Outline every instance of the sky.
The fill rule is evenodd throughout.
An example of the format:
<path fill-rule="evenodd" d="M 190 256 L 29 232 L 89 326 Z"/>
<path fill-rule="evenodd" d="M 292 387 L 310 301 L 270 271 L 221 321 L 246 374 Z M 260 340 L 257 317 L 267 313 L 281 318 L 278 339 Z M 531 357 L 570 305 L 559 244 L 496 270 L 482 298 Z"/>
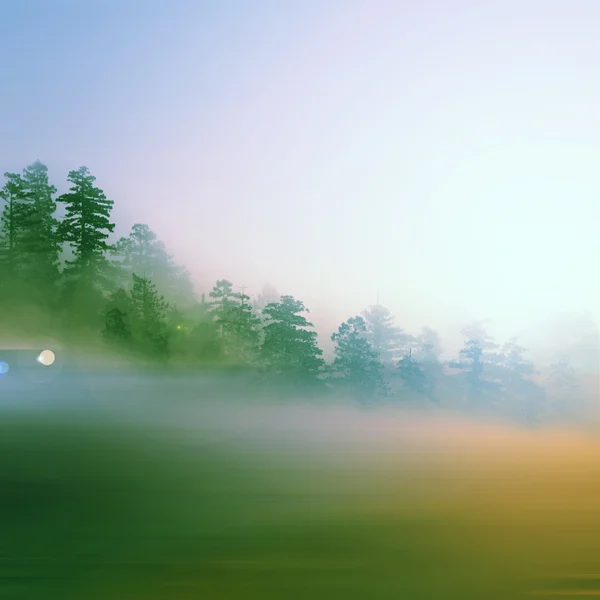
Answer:
<path fill-rule="evenodd" d="M 223 277 L 257 295 L 265 282 L 306 302 L 319 329 L 329 335 L 338 323 L 379 300 L 396 315 L 398 324 L 415 334 L 424 324 L 436 328 L 450 347 L 459 346 L 461 324 L 474 319 L 490 319 L 490 330 L 500 338 L 540 331 L 553 315 L 587 310 L 599 319 L 598 226 L 600 191 L 600 47 L 597 36 L 600 8 L 597 2 L 424 0 L 420 2 L 335 0 L 103 1 L 0 0 L 0 171 L 18 171 L 38 158 L 48 165 L 53 183 L 65 192 L 67 172 L 86 164 L 115 205 L 116 234 L 125 236 L 134 223 L 148 223 L 179 262 L 187 265 L 199 289 Z"/>

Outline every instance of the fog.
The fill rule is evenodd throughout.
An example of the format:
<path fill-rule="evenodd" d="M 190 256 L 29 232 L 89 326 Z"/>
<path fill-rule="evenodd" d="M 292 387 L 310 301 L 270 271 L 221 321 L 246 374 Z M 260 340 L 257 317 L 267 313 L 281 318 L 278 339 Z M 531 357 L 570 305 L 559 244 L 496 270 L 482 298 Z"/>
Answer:
<path fill-rule="evenodd" d="M 169 378 L 128 373 L 109 377 L 80 372 L 57 379 L 40 394 L 21 385 L 19 403 L 0 402 L 1 429 L 0 492 L 3 552 L 1 593 L 16 599 L 128 597 L 132 599 L 196 597 L 200 594 L 223 598 L 327 597 L 333 591 L 349 598 L 409 596 L 413 598 L 526 598 L 533 594 L 572 596 L 597 593 L 598 487 L 598 441 L 596 429 L 548 428 L 535 432 L 503 423 L 394 409 L 365 409 L 326 405 L 292 394 L 263 398 L 216 379 Z"/>

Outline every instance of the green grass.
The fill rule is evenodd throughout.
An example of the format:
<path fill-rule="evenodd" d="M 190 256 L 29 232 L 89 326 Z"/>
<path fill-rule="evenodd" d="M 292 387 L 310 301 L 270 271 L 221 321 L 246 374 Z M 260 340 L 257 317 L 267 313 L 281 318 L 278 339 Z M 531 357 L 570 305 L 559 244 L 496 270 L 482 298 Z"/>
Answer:
<path fill-rule="evenodd" d="M 374 417 L 354 416 L 340 424 L 340 413 L 302 413 L 315 429 L 300 424 L 296 413 L 283 411 L 233 435 L 214 435 L 219 426 L 204 422 L 196 428 L 127 423 L 117 412 L 69 413 L 58 411 L 4 414 L 0 426 L 0 597 L 15 600 L 114 600 L 184 600 L 200 598 L 261 600 L 321 598 L 372 599 L 490 599 L 525 598 L 535 591 L 600 590 L 600 581 L 583 575 L 595 572 L 600 544 L 600 471 L 596 467 L 599 446 L 553 435 L 522 433 L 438 426 L 423 430 L 423 426 L 398 422 L 397 435 L 389 420 L 384 428 Z"/>

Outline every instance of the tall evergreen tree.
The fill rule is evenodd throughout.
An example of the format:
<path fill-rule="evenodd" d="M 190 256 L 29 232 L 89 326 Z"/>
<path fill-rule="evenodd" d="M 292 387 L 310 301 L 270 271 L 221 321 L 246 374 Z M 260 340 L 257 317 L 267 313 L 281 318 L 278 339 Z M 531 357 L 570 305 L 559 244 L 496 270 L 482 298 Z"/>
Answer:
<path fill-rule="evenodd" d="M 20 174 L 4 173 L 7 180 L 0 192 L 0 198 L 4 204 L 1 218 L 0 241 L 0 281 L 1 281 L 14 287 L 17 267 L 23 264 L 23 258 L 21 252 L 22 248 L 19 244 L 26 219 L 28 215 L 28 207 L 25 201 L 25 184 Z"/>
<path fill-rule="evenodd" d="M 331 335 L 331 339 L 335 345 L 335 358 L 331 367 L 334 384 L 363 401 L 374 400 L 377 396 L 385 393 L 387 388 L 383 372 L 384 368 L 378 354 L 372 347 L 367 338 L 367 328 L 363 317 L 358 316 L 349 319 L 339 327 L 337 332 Z"/>
<path fill-rule="evenodd" d="M 498 360 L 498 355 L 491 351 L 498 347 L 482 322 L 476 322 L 464 327 L 462 333 L 468 338 L 460 352 L 458 361 L 450 361 L 450 366 L 463 371 L 466 388 L 468 402 L 472 408 L 491 407 L 500 388 L 499 382 L 495 379 L 496 371 L 495 366 Z"/>
<path fill-rule="evenodd" d="M 400 378 L 409 391 L 420 396 L 424 396 L 433 399 L 432 386 L 420 363 L 413 357 L 411 348 L 398 363 L 398 371 Z"/>
<path fill-rule="evenodd" d="M 170 302 L 178 304 L 181 308 L 189 308 L 196 302 L 194 288 L 186 269 L 174 264 L 172 257 L 168 253 L 163 242 L 159 240 L 154 232 L 145 224 L 134 224 L 129 235 L 118 240 L 112 250 L 113 255 L 119 257 L 124 275 L 129 278 L 132 272 L 150 278 L 159 290 Z"/>
<path fill-rule="evenodd" d="M 415 339 L 412 355 L 415 359 L 423 363 L 432 362 L 439 362 L 442 351 L 439 335 L 436 331 L 428 327 L 423 327 L 421 332 Z"/>
<path fill-rule="evenodd" d="M 517 337 L 512 337 L 502 347 L 495 363 L 497 375 L 502 384 L 505 403 L 508 411 L 516 417 L 529 423 L 535 423 L 539 417 L 543 395 L 542 391 L 530 377 L 536 373 L 533 363 L 525 358 L 526 349 L 517 343 Z"/>
<path fill-rule="evenodd" d="M 77 319 L 81 325 L 86 324 L 95 326 L 95 322 L 105 302 L 105 293 L 114 288 L 114 271 L 107 258 L 106 254 L 110 247 L 107 241 L 114 228 L 114 224 L 109 220 L 114 202 L 106 198 L 103 191 L 94 185 L 96 179 L 85 166 L 69 173 L 68 179 L 71 184 L 70 191 L 57 200 L 66 206 L 66 217 L 59 223 L 58 232 L 61 242 L 69 244 L 74 259 L 66 261 L 64 272 L 65 282 L 63 305 L 68 309 L 70 321 Z"/>
<path fill-rule="evenodd" d="M 231 331 L 233 340 L 236 347 L 238 357 L 247 363 L 255 360 L 258 351 L 259 337 L 259 328 L 261 324 L 261 320 L 255 313 L 251 304 L 250 297 L 243 293 L 235 294 L 236 304 L 230 306 L 227 317 L 228 323 L 228 329 Z"/>
<path fill-rule="evenodd" d="M 112 253 L 122 258 L 122 264 L 129 273 L 134 272 L 143 277 L 147 277 L 151 278 L 155 277 L 162 264 L 168 261 L 168 256 L 163 244 L 157 238 L 156 234 L 145 224 L 134 224 L 128 236 L 120 238 L 114 245 L 112 249 Z"/>
<path fill-rule="evenodd" d="M 222 349 L 226 356 L 246 363 L 254 361 L 258 350 L 260 318 L 255 314 L 249 296 L 243 293 L 237 293 L 233 291 L 233 284 L 227 280 L 219 280 L 210 293 L 211 301 L 211 312 L 220 332 Z"/>
<path fill-rule="evenodd" d="M 400 328 L 394 325 L 394 317 L 387 308 L 381 305 L 377 304 L 362 313 L 366 324 L 367 332 L 367 337 L 373 349 L 378 353 L 381 360 L 385 365 L 390 365 L 396 362 L 401 356 L 404 350 L 412 340 L 412 336 L 406 333 Z"/>
<path fill-rule="evenodd" d="M 440 358 L 442 350 L 438 333 L 434 330 L 428 327 L 424 327 L 419 335 L 416 337 L 415 342 L 411 349 L 410 355 L 411 359 L 417 363 L 419 368 L 422 373 L 426 383 L 425 388 L 426 389 L 425 396 L 430 400 L 439 404 L 441 396 L 445 393 L 444 388 L 447 381 L 443 365 Z"/>
<path fill-rule="evenodd" d="M 229 281 L 224 279 L 218 280 L 209 295 L 212 300 L 210 302 L 210 311 L 219 328 L 221 338 L 224 338 L 231 334 L 230 323 L 230 318 L 231 312 L 237 305 L 235 294 L 233 291 L 233 284 Z"/>
<path fill-rule="evenodd" d="M 133 338 L 137 346 L 144 353 L 164 357 L 168 352 L 168 330 L 166 317 L 168 306 L 163 297 L 157 292 L 156 287 L 148 278 L 132 274 L 133 282 L 130 301 Z"/>
<path fill-rule="evenodd" d="M 61 196 L 58 200 L 66 206 L 66 214 L 59 226 L 58 232 L 62 241 L 67 243 L 71 246 L 74 256 L 74 260 L 67 263 L 66 274 L 74 274 L 85 277 L 91 282 L 103 284 L 108 265 L 106 255 L 110 247 L 107 241 L 114 228 L 114 224 L 109 221 L 114 202 L 108 199 L 103 191 L 94 185 L 96 178 L 91 175 L 87 166 L 69 173 L 68 180 L 72 185 L 69 192 Z"/>
<path fill-rule="evenodd" d="M 281 296 L 280 302 L 267 304 L 263 312 L 267 320 L 264 330 L 264 338 L 261 350 L 262 357 L 271 370 L 283 374 L 296 383 L 317 383 L 324 366 L 322 351 L 316 344 L 317 333 L 311 329 L 313 325 L 301 314 L 309 312 L 301 301 L 295 300 L 291 295 Z"/>
<path fill-rule="evenodd" d="M 483 351 L 478 341 L 469 339 L 465 343 L 464 347 L 459 351 L 459 359 L 450 363 L 453 368 L 461 369 L 465 374 L 466 382 L 471 389 L 475 393 L 483 388 L 483 364 L 482 357 Z"/>
<path fill-rule="evenodd" d="M 24 198 L 26 205 L 25 216 L 20 238 L 23 254 L 23 272 L 33 292 L 39 298 L 43 298 L 46 302 L 49 297 L 54 297 L 59 274 L 60 241 L 56 233 L 57 223 L 55 216 L 57 205 L 53 197 L 57 190 L 54 186 L 49 183 L 47 167 L 38 160 L 24 170 L 22 178 Z"/>

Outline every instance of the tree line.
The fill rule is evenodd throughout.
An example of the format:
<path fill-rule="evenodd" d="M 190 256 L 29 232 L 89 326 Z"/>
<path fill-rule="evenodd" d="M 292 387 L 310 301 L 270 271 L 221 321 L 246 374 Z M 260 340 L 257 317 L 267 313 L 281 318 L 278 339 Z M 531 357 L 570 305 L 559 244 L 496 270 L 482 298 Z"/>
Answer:
<path fill-rule="evenodd" d="M 175 264 L 162 243 L 146 224 L 134 224 L 128 236 L 113 240 L 112 205 L 86 166 L 68 173 L 69 191 L 59 196 L 49 179 L 47 166 L 37 161 L 19 173 L 6 173 L 0 196 L 3 205 L 0 226 L 0 322 L 5 331 L 17 331 L 25 336 L 44 332 L 69 342 L 93 339 L 124 359 L 165 362 L 192 367 L 245 369 L 301 389 L 353 398 L 362 402 L 396 401 L 414 405 L 497 412 L 531 424 L 550 414 L 566 414 L 573 412 L 578 380 L 566 357 L 553 366 L 550 378 L 542 386 L 535 378 L 536 370 L 515 338 L 500 346 L 491 338 L 482 322 L 464 327 L 465 345 L 455 360 L 443 361 L 439 335 L 427 326 L 415 337 L 396 326 L 391 311 L 377 304 L 343 322 L 331 337 L 334 344 L 334 359 L 325 361 L 305 303 L 289 295 L 280 295 L 267 286 L 257 298 L 235 291 L 231 282 L 223 278 L 198 299 L 187 269 Z"/>

